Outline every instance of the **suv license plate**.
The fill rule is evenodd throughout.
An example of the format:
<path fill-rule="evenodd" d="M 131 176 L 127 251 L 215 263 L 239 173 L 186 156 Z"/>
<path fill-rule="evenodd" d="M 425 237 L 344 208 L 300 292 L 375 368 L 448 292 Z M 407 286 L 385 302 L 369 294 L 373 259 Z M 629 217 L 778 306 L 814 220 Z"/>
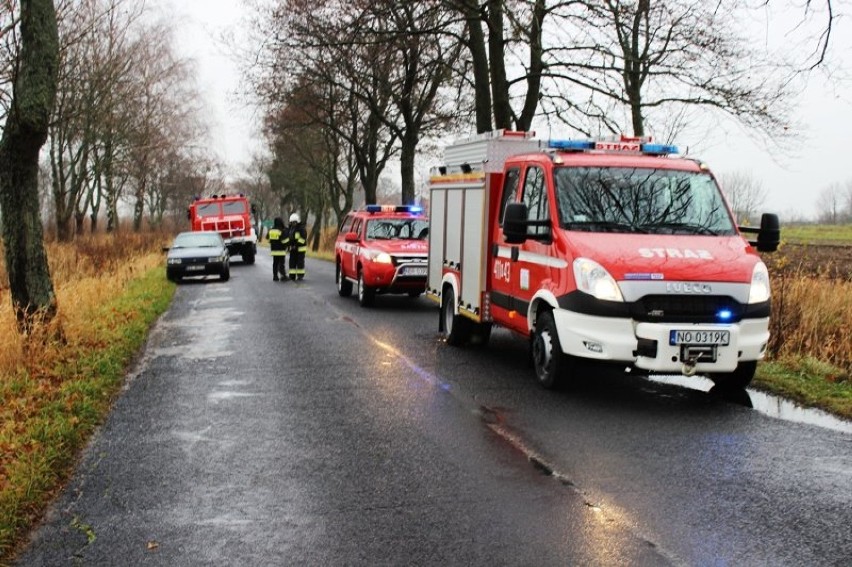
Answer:
<path fill-rule="evenodd" d="M 726 346 L 730 344 L 730 331 L 726 330 L 671 330 L 670 335 L 669 345 L 707 345 Z"/>
<path fill-rule="evenodd" d="M 423 276 L 427 275 L 427 267 L 405 267 L 402 273 L 407 276 Z"/>

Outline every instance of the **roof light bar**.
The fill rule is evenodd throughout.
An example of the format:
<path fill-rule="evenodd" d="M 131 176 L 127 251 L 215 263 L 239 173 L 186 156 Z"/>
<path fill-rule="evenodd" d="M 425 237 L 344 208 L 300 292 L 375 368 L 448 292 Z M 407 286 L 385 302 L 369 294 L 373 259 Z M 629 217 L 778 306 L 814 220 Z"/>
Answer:
<path fill-rule="evenodd" d="M 618 152 L 641 153 L 649 155 L 666 155 L 679 153 L 677 146 L 667 144 L 649 143 L 647 139 L 622 137 L 618 140 L 549 140 L 548 148 L 565 151 L 584 151 L 597 150 L 611 152 Z"/>
<path fill-rule="evenodd" d="M 568 151 L 581 151 L 594 149 L 596 142 L 584 140 L 550 140 L 548 143 L 548 147 Z"/>
<path fill-rule="evenodd" d="M 677 146 L 668 144 L 644 143 L 646 144 L 642 144 L 642 152 L 646 154 L 657 155 L 667 155 L 680 153 Z"/>
<path fill-rule="evenodd" d="M 418 214 L 423 212 L 422 207 L 413 205 L 384 205 L 372 204 L 370 205 L 366 205 L 365 210 L 370 213 L 385 212 L 397 212 Z"/>

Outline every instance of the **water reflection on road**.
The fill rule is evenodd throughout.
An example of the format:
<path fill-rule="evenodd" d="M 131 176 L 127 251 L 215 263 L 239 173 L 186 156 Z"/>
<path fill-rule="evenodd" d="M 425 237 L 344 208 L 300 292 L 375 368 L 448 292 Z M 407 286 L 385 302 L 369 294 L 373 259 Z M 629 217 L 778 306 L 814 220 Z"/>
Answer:
<path fill-rule="evenodd" d="M 805 408 L 795 403 L 785 399 L 752 389 L 733 393 L 727 393 L 721 396 L 727 401 L 752 408 L 771 417 L 818 426 L 847 433 L 852 433 L 852 422 L 842 420 L 820 410 Z M 713 389 L 714 384 L 711 380 L 698 376 L 688 377 L 682 376 L 656 375 L 648 378 L 653 381 L 666 384 L 671 384 L 688 388 L 701 390 L 710 393 L 716 393 Z"/>

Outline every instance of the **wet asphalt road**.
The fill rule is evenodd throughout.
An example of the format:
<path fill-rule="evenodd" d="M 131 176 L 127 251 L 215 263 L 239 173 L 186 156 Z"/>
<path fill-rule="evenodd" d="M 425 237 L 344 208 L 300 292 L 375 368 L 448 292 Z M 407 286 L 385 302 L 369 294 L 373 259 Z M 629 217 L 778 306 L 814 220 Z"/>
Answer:
<path fill-rule="evenodd" d="M 534 385 L 523 342 L 504 331 L 496 331 L 488 348 L 448 348 L 437 335 L 437 307 L 425 299 L 379 295 L 374 308 L 362 310 L 354 299 L 337 297 L 332 264 L 309 259 L 304 283 L 272 283 L 270 259 L 265 249 L 254 266 L 232 265 L 231 280 L 181 284 L 170 311 L 159 322 L 120 399 L 18 565 L 852 565 L 852 434 L 778 420 L 699 391 L 593 370 L 562 392 L 545 392 Z"/>

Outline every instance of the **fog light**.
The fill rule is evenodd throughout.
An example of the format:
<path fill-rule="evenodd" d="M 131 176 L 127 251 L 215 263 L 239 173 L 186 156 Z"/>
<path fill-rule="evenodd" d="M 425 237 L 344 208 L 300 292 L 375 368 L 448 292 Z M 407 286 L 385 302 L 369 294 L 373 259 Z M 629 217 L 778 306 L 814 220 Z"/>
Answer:
<path fill-rule="evenodd" d="M 590 351 L 599 354 L 603 352 L 603 348 L 601 344 L 596 342 L 588 341 L 583 341 L 584 346 Z"/>

